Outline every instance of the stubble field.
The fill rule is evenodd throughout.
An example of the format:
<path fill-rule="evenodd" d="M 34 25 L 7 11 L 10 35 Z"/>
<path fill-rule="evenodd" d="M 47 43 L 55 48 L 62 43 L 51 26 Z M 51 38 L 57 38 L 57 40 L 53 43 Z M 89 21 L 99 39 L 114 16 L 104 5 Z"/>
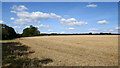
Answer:
<path fill-rule="evenodd" d="M 53 60 L 53 62 L 46 64 L 43 65 L 46 66 L 117 66 L 118 64 L 118 36 L 116 35 L 72 35 L 68 36 L 45 36 L 29 37 L 17 39 L 17 41 L 18 41 L 23 44 L 28 46 L 32 48 L 30 49 L 35 51 L 36 52 L 32 54 L 28 57 L 34 58 L 36 58 L 35 57 L 40 59 L 49 58 Z"/>

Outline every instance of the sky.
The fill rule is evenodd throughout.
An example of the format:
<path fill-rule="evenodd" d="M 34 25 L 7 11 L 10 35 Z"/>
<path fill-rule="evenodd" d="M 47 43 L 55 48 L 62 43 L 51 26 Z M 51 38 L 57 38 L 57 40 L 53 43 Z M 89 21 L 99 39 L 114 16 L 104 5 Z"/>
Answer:
<path fill-rule="evenodd" d="M 106 32 L 117 33 L 120 28 L 119 26 L 118 28 L 118 2 L 3 2 L 2 5 L 2 20 L 0 20 L 0 23 L 3 23 L 8 25 L 9 26 L 13 27 L 17 33 L 22 33 L 24 29 L 32 25 L 36 27 L 40 30 L 41 33 L 87 33 L 91 32 L 93 33 Z"/>
<path fill-rule="evenodd" d="M 2 2 L 119 2 L 120 0 L 2 0 Z"/>

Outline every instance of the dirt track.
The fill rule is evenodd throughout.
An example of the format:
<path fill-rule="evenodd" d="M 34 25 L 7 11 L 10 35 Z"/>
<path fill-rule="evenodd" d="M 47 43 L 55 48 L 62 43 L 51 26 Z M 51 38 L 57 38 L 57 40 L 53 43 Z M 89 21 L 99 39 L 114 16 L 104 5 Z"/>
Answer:
<path fill-rule="evenodd" d="M 31 47 L 35 52 L 35 53 L 29 56 L 33 58 L 36 57 L 40 59 L 45 58 L 50 58 L 54 61 L 46 65 L 49 66 L 89 66 L 114 66 L 118 65 L 118 36 L 112 35 L 105 35 L 107 36 L 99 35 L 96 36 L 92 35 L 91 36 L 85 35 L 76 36 L 48 36 L 32 37 L 20 38 L 19 41 L 24 44 Z"/>

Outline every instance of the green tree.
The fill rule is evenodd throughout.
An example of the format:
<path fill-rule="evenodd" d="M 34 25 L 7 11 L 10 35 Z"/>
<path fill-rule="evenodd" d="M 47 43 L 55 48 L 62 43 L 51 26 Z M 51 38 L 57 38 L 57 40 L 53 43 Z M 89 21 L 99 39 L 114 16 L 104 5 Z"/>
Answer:
<path fill-rule="evenodd" d="M 107 33 L 110 35 L 111 35 L 111 33 Z"/>
<path fill-rule="evenodd" d="M 89 35 L 92 35 L 92 32 L 90 32 Z"/>
<path fill-rule="evenodd" d="M 29 28 L 25 28 L 23 31 L 22 35 L 26 37 L 33 36 L 41 35 L 40 34 L 40 30 L 39 32 L 37 28 L 32 26 L 31 24 Z"/>
<path fill-rule="evenodd" d="M 17 37 L 15 30 L 11 27 L 10 27 L 5 24 L 0 24 L 0 33 L 2 33 L 2 38 L 3 40 L 12 39 Z"/>
<path fill-rule="evenodd" d="M 100 35 L 104 35 L 105 34 L 101 32 Z"/>

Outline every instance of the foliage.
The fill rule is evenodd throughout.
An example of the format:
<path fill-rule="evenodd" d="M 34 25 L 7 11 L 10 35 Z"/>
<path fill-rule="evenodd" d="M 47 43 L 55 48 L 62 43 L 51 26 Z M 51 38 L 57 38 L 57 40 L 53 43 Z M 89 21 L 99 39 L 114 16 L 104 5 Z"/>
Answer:
<path fill-rule="evenodd" d="M 92 35 L 91 31 L 89 34 L 90 35 Z"/>
<path fill-rule="evenodd" d="M 40 30 L 39 32 L 37 28 L 32 26 L 31 24 L 29 28 L 25 28 L 23 31 L 22 37 L 23 36 L 27 37 L 32 36 L 36 36 L 40 35 Z"/>
<path fill-rule="evenodd" d="M 100 33 L 100 35 L 111 35 L 111 33 Z"/>
<path fill-rule="evenodd" d="M 4 24 L 0 24 L 0 31 L 1 33 L 0 34 L 2 34 L 2 40 L 6 40 L 16 38 L 17 36 L 17 35 L 14 29 L 13 28 L 8 26 Z"/>

